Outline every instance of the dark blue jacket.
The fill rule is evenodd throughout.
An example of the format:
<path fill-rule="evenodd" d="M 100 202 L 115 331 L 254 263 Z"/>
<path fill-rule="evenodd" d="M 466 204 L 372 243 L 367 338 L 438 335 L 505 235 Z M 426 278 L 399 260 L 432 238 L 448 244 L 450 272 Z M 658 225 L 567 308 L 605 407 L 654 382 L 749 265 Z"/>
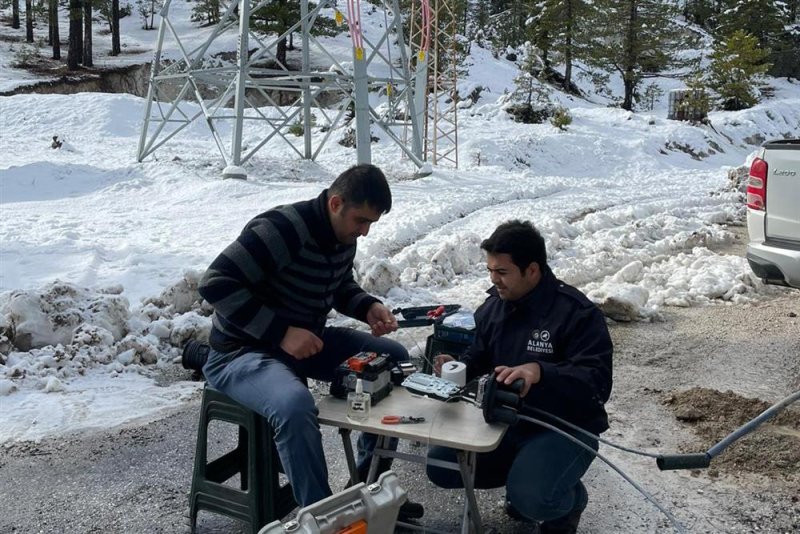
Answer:
<path fill-rule="evenodd" d="M 522 412 L 526 412 L 526 407 L 535 407 L 555 415 L 594 433 L 600 433 L 608 428 L 608 419 L 604 406 L 610 395 L 612 384 L 612 359 L 613 347 L 603 314 L 583 293 L 557 279 L 548 269 L 537 286 L 527 295 L 515 302 L 500 300 L 495 287 L 488 290 L 489 296 L 475 313 L 476 327 L 475 341 L 461 360 L 467 364 L 469 378 L 490 372 L 498 365 L 515 366 L 532 362 L 539 363 L 542 373 L 540 382 L 532 386 L 524 401 Z M 542 416 L 528 412 L 535 417 Z"/>

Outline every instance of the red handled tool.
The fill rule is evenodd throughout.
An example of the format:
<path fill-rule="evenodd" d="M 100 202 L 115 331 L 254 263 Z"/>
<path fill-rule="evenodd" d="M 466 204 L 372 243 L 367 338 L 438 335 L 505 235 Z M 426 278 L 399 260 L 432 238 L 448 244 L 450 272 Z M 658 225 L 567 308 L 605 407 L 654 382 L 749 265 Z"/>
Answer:
<path fill-rule="evenodd" d="M 403 416 L 391 415 L 387 415 L 382 418 L 381 422 L 384 424 L 410 424 L 421 423 L 425 421 L 424 417 Z"/>
<path fill-rule="evenodd" d="M 433 310 L 427 312 L 426 316 L 430 319 L 434 319 L 438 318 L 444 314 L 446 310 L 444 305 L 439 305 L 438 307 Z"/>

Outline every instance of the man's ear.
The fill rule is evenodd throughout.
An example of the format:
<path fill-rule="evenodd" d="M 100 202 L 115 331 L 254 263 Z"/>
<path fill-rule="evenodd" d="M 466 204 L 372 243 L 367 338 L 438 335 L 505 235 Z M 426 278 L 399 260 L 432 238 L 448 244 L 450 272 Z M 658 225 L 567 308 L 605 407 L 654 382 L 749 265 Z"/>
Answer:
<path fill-rule="evenodd" d="M 532 262 L 527 266 L 525 270 L 525 274 L 528 276 L 537 276 L 541 271 L 540 267 L 538 263 L 538 262 L 533 261 L 535 262 Z"/>
<path fill-rule="evenodd" d="M 344 205 L 344 199 L 339 195 L 335 194 L 328 197 L 328 208 L 331 213 L 338 213 Z"/>

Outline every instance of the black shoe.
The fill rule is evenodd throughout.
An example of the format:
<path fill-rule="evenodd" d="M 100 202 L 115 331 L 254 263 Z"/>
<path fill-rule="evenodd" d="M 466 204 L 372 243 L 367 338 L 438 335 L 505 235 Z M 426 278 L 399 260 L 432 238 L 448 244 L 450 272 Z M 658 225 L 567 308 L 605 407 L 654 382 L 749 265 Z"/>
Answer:
<path fill-rule="evenodd" d="M 359 483 L 360 482 L 365 482 L 369 471 L 370 463 L 367 462 L 357 467 L 358 480 L 349 479 L 345 487 L 350 487 Z M 382 458 L 379 459 L 377 474 L 376 477 L 382 473 L 389 470 L 392 464 L 392 458 Z"/>
<path fill-rule="evenodd" d="M 508 516 L 513 519 L 525 523 L 535 523 L 535 521 L 528 518 L 524 516 L 513 506 L 509 500 L 505 500 L 505 511 Z"/>
<path fill-rule="evenodd" d="M 398 521 L 407 522 L 407 521 L 421 518 L 424 514 L 424 508 L 422 504 L 407 500 L 401 506 L 398 515 Z"/>
<path fill-rule="evenodd" d="M 588 503 L 588 494 L 582 482 L 579 482 L 577 486 L 578 496 L 577 502 L 569 513 L 562 517 L 552 520 L 540 523 L 540 534 L 575 534 L 582 514 Z"/>

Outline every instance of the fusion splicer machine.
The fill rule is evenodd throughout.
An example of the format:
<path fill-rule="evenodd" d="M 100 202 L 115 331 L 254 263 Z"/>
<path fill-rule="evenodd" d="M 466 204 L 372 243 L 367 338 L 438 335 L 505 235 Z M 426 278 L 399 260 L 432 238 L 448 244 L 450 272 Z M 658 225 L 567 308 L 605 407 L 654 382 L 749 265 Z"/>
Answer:
<path fill-rule="evenodd" d="M 363 391 L 370 394 L 372 405 L 376 404 L 390 393 L 392 388 L 391 375 L 392 363 L 386 355 L 379 355 L 373 352 L 361 352 L 351 357 L 335 369 L 334 377 L 331 383 L 330 390 L 331 395 L 338 398 L 346 399 L 349 392 L 355 391 L 357 379 L 362 379 Z"/>

